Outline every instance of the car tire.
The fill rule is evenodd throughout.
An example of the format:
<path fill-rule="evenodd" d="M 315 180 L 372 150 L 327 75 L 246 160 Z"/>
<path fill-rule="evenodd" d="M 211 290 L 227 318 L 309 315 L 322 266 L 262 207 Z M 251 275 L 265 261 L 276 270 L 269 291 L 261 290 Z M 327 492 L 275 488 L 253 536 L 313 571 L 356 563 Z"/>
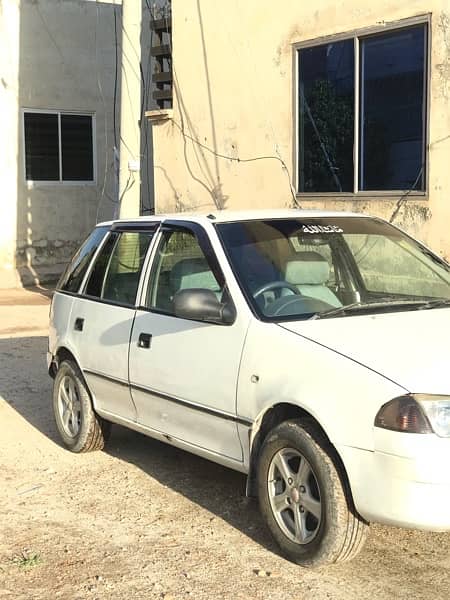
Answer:
<path fill-rule="evenodd" d="M 53 387 L 53 407 L 56 426 L 64 444 L 67 448 L 76 453 L 88 452 L 102 449 L 110 434 L 111 424 L 98 416 L 94 411 L 89 391 L 76 364 L 70 360 L 65 360 L 60 365 L 56 374 Z"/>
<path fill-rule="evenodd" d="M 262 514 L 271 532 L 284 555 L 293 562 L 304 566 L 313 567 L 350 560 L 359 553 L 363 546 L 368 532 L 368 525 L 355 511 L 347 479 L 334 450 L 326 438 L 312 423 L 294 420 L 281 423 L 268 434 L 262 446 L 257 467 L 259 503 Z"/>

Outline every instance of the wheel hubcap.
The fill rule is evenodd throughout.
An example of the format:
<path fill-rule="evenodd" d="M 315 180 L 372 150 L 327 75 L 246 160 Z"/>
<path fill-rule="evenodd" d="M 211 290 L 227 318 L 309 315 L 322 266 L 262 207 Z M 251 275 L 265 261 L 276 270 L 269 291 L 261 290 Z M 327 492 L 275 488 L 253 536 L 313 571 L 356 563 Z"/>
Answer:
<path fill-rule="evenodd" d="M 71 376 L 67 375 L 61 379 L 58 392 L 58 408 L 60 420 L 65 433 L 72 438 L 76 437 L 80 430 L 81 418 L 81 406 L 77 387 Z"/>
<path fill-rule="evenodd" d="M 322 516 L 322 507 L 317 479 L 309 463 L 299 451 L 291 448 L 284 448 L 275 453 L 271 461 L 268 472 L 268 491 L 270 503 L 276 521 L 283 533 L 292 541 L 299 544 L 305 544 L 311 542 L 317 534 Z"/>

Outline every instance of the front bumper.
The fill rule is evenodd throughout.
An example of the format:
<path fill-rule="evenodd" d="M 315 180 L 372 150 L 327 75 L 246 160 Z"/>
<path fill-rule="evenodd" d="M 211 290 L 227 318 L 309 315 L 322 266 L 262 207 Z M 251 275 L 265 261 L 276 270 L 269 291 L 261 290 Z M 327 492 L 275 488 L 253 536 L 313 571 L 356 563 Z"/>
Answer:
<path fill-rule="evenodd" d="M 345 446 L 337 447 L 348 474 L 356 509 L 366 520 L 390 525 L 434 531 L 450 531 L 450 439 L 429 435 L 408 434 L 375 429 L 375 450 L 371 451 Z"/>

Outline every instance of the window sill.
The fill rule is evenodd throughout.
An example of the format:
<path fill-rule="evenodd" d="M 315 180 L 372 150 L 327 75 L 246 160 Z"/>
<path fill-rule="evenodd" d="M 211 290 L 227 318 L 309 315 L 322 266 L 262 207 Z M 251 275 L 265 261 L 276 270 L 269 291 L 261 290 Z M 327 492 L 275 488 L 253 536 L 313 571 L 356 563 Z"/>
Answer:
<path fill-rule="evenodd" d="M 26 180 L 25 184 L 28 190 L 31 190 L 40 187 L 94 187 L 98 185 L 96 181 L 57 181 L 51 180 L 47 181 L 41 180 Z"/>
<path fill-rule="evenodd" d="M 372 191 L 367 191 L 355 193 L 331 193 L 296 193 L 296 199 L 303 201 L 328 200 L 345 201 L 351 200 L 355 201 L 360 200 L 391 200 L 395 201 L 404 196 L 411 199 L 413 198 L 419 201 L 426 201 L 429 199 L 428 192 L 423 192 L 404 190 L 405 191 L 397 190 L 393 191 Z"/>

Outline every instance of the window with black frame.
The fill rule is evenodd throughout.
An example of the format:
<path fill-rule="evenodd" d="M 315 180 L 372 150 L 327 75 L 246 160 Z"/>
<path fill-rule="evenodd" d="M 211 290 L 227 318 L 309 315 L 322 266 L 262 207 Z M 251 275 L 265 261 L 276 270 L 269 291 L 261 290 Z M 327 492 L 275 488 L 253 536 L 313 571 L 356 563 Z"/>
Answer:
<path fill-rule="evenodd" d="M 427 23 L 365 36 L 356 36 L 298 49 L 299 84 L 298 143 L 298 177 L 300 193 L 350 193 L 362 191 L 425 191 L 426 104 L 427 52 Z"/>
<path fill-rule="evenodd" d="M 94 141 L 93 116 L 89 114 L 71 114 L 60 112 L 24 111 L 24 120 L 25 176 L 27 181 L 72 182 L 80 181 L 87 182 L 94 181 Z"/>

